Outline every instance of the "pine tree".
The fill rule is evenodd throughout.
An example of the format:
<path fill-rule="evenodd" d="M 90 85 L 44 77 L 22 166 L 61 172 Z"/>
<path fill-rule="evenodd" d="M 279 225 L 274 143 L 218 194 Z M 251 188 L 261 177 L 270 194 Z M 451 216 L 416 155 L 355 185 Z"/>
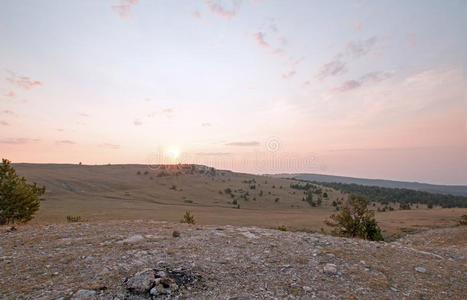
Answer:
<path fill-rule="evenodd" d="M 0 225 L 8 224 L 17 222 L 22 223 L 29 221 L 40 207 L 41 196 L 45 193 L 45 187 L 38 187 L 35 183 L 29 184 L 24 177 L 17 176 L 16 172 L 7 159 L 2 159 L 2 163 L 0 166 Z"/>

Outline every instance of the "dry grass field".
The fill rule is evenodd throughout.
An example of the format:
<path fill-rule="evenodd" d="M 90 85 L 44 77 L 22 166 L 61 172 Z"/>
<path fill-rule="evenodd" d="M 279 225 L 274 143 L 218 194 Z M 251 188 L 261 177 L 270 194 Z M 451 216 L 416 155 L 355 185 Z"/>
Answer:
<path fill-rule="evenodd" d="M 235 225 L 258 226 L 273 228 L 283 225 L 292 230 L 318 231 L 324 226 L 323 221 L 336 211 L 330 203 L 346 198 L 344 194 L 328 188 L 323 189 L 329 196 L 323 199 L 321 207 L 312 207 L 303 199 L 304 195 L 303 191 L 290 188 L 292 180 L 210 169 L 203 166 L 167 166 L 163 167 L 142 165 L 105 165 L 97 166 L 50 164 L 15 164 L 16 171 L 29 180 L 46 186 L 47 192 L 38 214 L 32 223 L 62 223 L 67 222 L 66 216 L 79 216 L 88 222 L 107 220 L 127 220 L 136 219 L 178 222 L 187 210 L 192 211 L 198 224 Z M 397 236 L 406 232 L 419 231 L 428 228 L 446 227 L 455 225 L 461 215 L 467 214 L 467 209 L 427 209 L 422 206 L 418 209 L 388 211 L 375 214 L 386 236 Z"/>

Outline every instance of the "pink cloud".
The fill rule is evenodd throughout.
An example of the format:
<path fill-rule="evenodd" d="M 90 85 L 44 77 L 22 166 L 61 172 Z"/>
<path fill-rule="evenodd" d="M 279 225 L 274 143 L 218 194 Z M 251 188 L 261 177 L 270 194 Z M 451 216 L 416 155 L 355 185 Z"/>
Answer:
<path fill-rule="evenodd" d="M 57 143 L 55 144 L 62 145 L 72 145 L 77 144 L 73 141 L 69 140 L 60 140 L 55 142 Z"/>
<path fill-rule="evenodd" d="M 113 5 L 112 8 L 122 19 L 126 19 L 130 17 L 132 9 L 132 7 L 138 4 L 139 0 L 122 0 L 119 5 Z"/>
<path fill-rule="evenodd" d="M 133 123 L 135 126 L 139 126 L 143 125 L 142 121 L 141 121 L 137 119 L 136 120 L 135 119 Z"/>
<path fill-rule="evenodd" d="M 38 139 L 20 138 L 8 138 L 6 139 L 0 139 L 0 144 L 5 144 L 14 145 L 25 144 L 41 141 Z"/>
<path fill-rule="evenodd" d="M 16 97 L 16 93 L 13 91 L 11 91 L 6 94 L 4 95 L 7 97 L 11 98 L 15 98 Z"/>
<path fill-rule="evenodd" d="M 40 81 L 34 80 L 26 76 L 20 76 L 16 74 L 17 73 L 11 71 L 7 71 L 8 75 L 9 74 L 6 80 L 12 84 L 16 86 L 26 90 L 30 90 L 36 87 L 39 87 L 43 85 Z M 12 93 L 14 92 L 9 92 Z"/>
<path fill-rule="evenodd" d="M 228 2 L 226 1 L 222 2 L 217 0 L 205 0 L 205 2 L 208 7 L 213 14 L 217 15 L 226 19 L 230 19 L 236 16 L 240 3 L 240 1 L 236 0 L 227 1 L 231 3 L 231 4 L 229 8 L 226 7 L 225 2 Z"/>
<path fill-rule="evenodd" d="M 8 126 L 11 125 L 7 122 L 2 120 L 1 122 L 0 120 L 0 125 L 4 126 Z"/>
<path fill-rule="evenodd" d="M 334 89 L 335 91 L 340 92 L 346 92 L 360 87 L 361 85 L 362 84 L 358 81 L 354 80 L 349 80 L 345 82 L 341 85 L 341 86 Z"/>
<path fill-rule="evenodd" d="M 261 47 L 265 48 L 269 48 L 270 47 L 269 43 L 265 40 L 265 33 L 261 32 L 256 32 L 254 35 L 255 40 L 257 44 Z"/>

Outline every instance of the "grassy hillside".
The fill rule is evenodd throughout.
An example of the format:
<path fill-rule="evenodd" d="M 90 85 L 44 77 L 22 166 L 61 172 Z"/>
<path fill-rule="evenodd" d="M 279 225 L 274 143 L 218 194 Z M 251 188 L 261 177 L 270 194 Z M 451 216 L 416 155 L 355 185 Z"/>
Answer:
<path fill-rule="evenodd" d="M 88 221 L 137 219 L 179 222 L 186 210 L 192 211 L 198 224 L 223 224 L 272 227 L 276 228 L 283 224 L 290 230 L 305 230 L 318 231 L 324 226 L 323 221 L 337 211 L 332 202 L 343 203 L 347 197 L 345 193 L 326 187 L 316 185 L 311 199 L 316 206 L 312 206 L 306 191 L 292 187 L 300 181 L 217 170 L 203 166 L 184 165 L 180 166 L 110 165 L 93 166 L 62 164 L 14 164 L 18 173 L 30 180 L 46 186 L 47 192 L 38 214 L 32 223 L 54 223 L 67 222 L 67 216 L 79 216 Z M 454 209 L 448 210 L 436 209 L 428 210 L 422 204 L 419 209 L 408 211 L 394 211 L 375 214 L 387 234 L 397 234 L 402 231 L 433 227 L 454 225 L 460 216 L 467 213 L 467 209 Z M 374 211 L 381 206 L 375 203 Z"/>
<path fill-rule="evenodd" d="M 459 185 L 438 185 L 414 182 L 394 181 L 390 180 L 372 179 L 358 178 L 338 176 L 315 174 L 281 174 L 277 177 L 290 178 L 298 178 L 296 179 L 327 183 L 332 183 L 355 184 L 369 186 L 374 186 L 388 188 L 394 188 L 407 189 L 432 193 L 448 194 L 467 197 L 467 186 Z"/>

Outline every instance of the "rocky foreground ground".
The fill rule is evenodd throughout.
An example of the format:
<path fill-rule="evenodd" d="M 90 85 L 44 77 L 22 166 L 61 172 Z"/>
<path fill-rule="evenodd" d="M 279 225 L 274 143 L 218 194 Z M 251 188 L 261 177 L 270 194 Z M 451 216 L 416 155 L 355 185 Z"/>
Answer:
<path fill-rule="evenodd" d="M 0 227 L 0 299 L 255 299 L 467 299 L 467 227 L 460 227 L 434 230 L 406 237 L 391 243 L 362 241 L 300 232 L 286 232 L 259 228 L 202 226 L 156 222 L 121 221 L 100 223 L 78 223 L 42 226 L 32 225 L 18 227 L 17 231 L 9 231 L 7 227 Z"/>

